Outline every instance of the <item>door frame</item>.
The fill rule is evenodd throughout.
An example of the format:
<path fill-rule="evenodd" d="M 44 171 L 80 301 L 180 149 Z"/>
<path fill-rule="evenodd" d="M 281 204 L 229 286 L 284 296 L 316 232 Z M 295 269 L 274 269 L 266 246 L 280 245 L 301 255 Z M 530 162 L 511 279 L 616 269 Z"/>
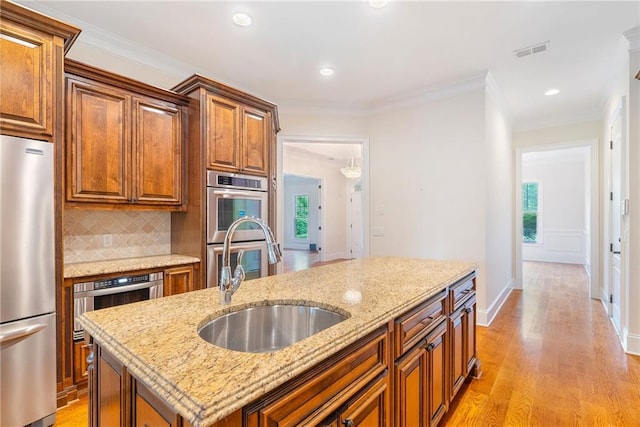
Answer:
<path fill-rule="evenodd" d="M 370 155 L 369 150 L 369 137 L 363 137 L 328 136 L 310 135 L 296 135 L 278 134 L 276 142 L 276 189 L 282 188 L 284 179 L 283 162 L 283 145 L 285 142 L 308 143 L 330 143 L 361 144 L 362 150 L 361 174 L 362 204 L 362 216 L 363 246 L 362 257 L 368 257 L 370 245 L 369 224 L 370 219 L 369 206 L 369 159 Z M 284 216 L 283 212 L 284 204 L 284 198 L 283 191 L 277 191 L 277 200 L 276 225 L 277 229 L 276 236 L 277 241 L 281 243 L 283 236 Z M 276 267 L 278 273 L 282 273 L 282 266 L 280 262 Z"/>
<path fill-rule="evenodd" d="M 515 167 L 514 186 L 515 198 L 514 209 L 515 213 L 514 222 L 514 265 L 515 276 L 514 289 L 522 289 L 523 278 L 522 273 L 522 221 L 518 220 L 522 217 L 522 208 L 521 204 L 522 194 L 522 154 L 529 152 L 547 151 L 579 147 L 589 147 L 590 179 L 590 220 L 589 229 L 590 233 L 589 266 L 587 273 L 589 277 L 590 298 L 600 298 L 600 213 L 599 148 L 597 139 L 590 139 L 556 144 L 542 144 L 516 148 L 515 153 Z"/>
<path fill-rule="evenodd" d="M 612 254 L 608 248 L 612 240 L 611 231 L 613 219 L 611 216 L 612 208 L 609 201 L 609 197 L 605 197 L 606 205 L 604 212 L 606 217 L 603 225 L 604 235 L 603 243 L 605 252 L 603 272 L 604 280 L 601 297 L 603 304 L 612 323 L 618 334 L 620 342 L 625 350 L 627 341 L 629 318 L 628 304 L 629 300 L 629 281 L 628 272 L 629 260 L 628 221 L 628 215 L 622 215 L 620 226 L 622 227 L 620 249 L 621 253 L 620 260 L 620 299 L 619 304 L 620 314 L 619 325 L 615 324 L 613 317 L 613 308 L 608 296 L 612 294 L 612 283 L 613 269 Z M 607 154 L 604 162 L 607 169 L 605 173 L 606 185 L 606 196 L 611 191 L 612 183 L 612 164 L 611 151 L 609 147 L 612 126 L 616 120 L 620 120 L 621 145 L 620 200 L 628 199 L 628 177 L 627 145 L 626 97 L 622 96 L 618 104 L 608 120 L 606 130 L 607 138 L 605 150 Z"/>

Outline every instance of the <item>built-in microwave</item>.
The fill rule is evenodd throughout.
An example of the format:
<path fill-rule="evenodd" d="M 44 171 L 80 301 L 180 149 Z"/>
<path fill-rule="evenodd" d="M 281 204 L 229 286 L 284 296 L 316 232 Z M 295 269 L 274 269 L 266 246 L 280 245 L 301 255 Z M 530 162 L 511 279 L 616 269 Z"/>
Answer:
<path fill-rule="evenodd" d="M 233 243 L 230 246 L 230 266 L 232 272 L 236 269 L 239 250 L 243 251 L 241 263 L 245 272 L 245 281 L 258 278 L 263 277 L 268 275 L 268 263 L 267 244 L 265 240 Z M 222 266 L 222 262 L 223 244 L 213 244 L 207 246 L 207 287 L 217 287 L 219 282 L 220 273 Z"/>
<path fill-rule="evenodd" d="M 223 243 L 226 232 L 231 224 L 240 217 L 251 216 L 262 219 L 267 223 L 268 201 L 267 178 L 214 171 L 207 171 L 207 244 Z M 233 236 L 233 242 L 243 241 L 264 240 L 264 234 L 256 224 L 248 223 L 238 226 Z"/>

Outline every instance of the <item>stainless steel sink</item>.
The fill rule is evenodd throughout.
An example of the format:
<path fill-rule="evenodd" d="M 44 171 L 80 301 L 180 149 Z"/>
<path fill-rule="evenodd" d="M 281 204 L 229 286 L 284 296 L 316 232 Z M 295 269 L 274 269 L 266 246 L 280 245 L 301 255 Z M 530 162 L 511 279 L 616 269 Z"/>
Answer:
<path fill-rule="evenodd" d="M 229 313 L 211 320 L 200 327 L 197 332 L 201 338 L 214 345 L 237 351 L 256 353 L 272 352 L 293 344 L 332 326 L 348 318 L 347 315 L 316 306 L 278 304 L 252 307 Z"/>

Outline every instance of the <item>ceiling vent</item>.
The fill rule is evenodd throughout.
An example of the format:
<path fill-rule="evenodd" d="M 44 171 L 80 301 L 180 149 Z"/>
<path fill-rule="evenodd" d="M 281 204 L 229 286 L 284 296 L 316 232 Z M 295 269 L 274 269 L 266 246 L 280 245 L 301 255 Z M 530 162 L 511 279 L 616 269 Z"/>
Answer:
<path fill-rule="evenodd" d="M 548 50 L 549 41 L 547 41 L 542 43 L 527 47 L 515 50 L 514 53 L 519 58 L 535 54 L 544 52 Z"/>

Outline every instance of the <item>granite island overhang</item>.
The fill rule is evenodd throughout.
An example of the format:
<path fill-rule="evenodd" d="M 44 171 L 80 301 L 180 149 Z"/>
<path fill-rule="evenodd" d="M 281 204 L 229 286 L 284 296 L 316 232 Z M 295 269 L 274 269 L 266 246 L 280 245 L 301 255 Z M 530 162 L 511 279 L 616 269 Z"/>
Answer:
<path fill-rule="evenodd" d="M 271 276 L 244 282 L 234 295 L 232 305 L 223 306 L 219 302 L 218 289 L 208 289 L 85 313 L 79 319 L 88 334 L 92 336 L 95 342 L 119 360 L 131 374 L 141 381 L 179 414 L 195 426 L 208 426 L 248 404 L 373 331 L 419 303 L 475 271 L 477 265 L 467 262 L 391 257 L 373 257 L 332 264 L 301 271 Z M 280 350 L 270 353 L 243 353 L 214 346 L 198 336 L 197 329 L 209 320 L 244 307 L 278 303 L 314 305 L 349 314 L 347 319 L 327 329 Z"/>

